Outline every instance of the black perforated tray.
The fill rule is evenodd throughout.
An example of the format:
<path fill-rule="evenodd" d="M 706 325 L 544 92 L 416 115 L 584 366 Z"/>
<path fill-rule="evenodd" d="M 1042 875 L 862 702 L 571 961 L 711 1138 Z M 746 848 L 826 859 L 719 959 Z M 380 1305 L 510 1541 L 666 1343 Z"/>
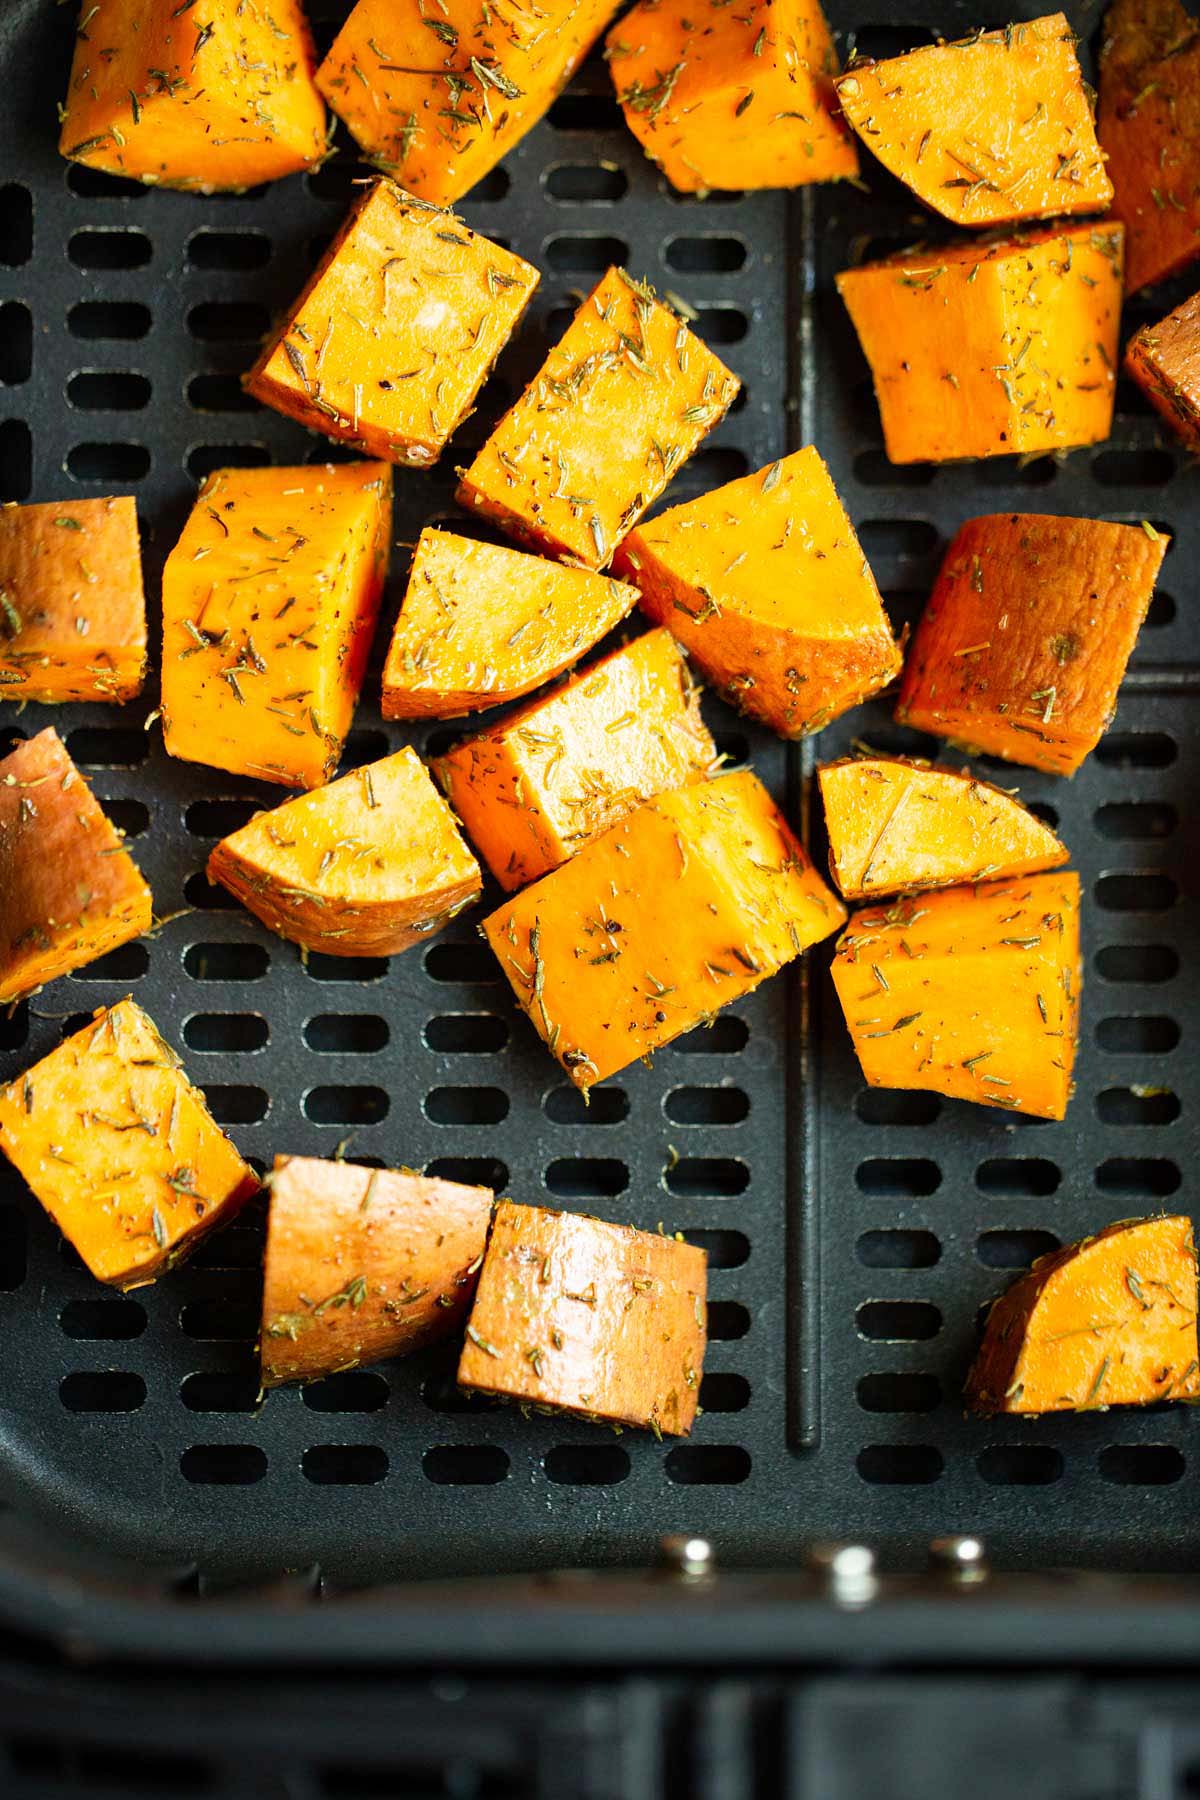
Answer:
<path fill-rule="evenodd" d="M 1119 1215 L 1192 1203 L 1200 1098 L 1188 1038 L 1200 1019 L 1190 784 L 1197 768 L 1195 573 L 1200 557 L 1200 482 L 1124 382 L 1112 442 L 1065 460 L 900 470 L 886 462 L 866 371 L 832 286 L 836 268 L 928 229 L 899 189 L 868 165 L 868 187 L 686 201 L 667 191 L 622 125 L 602 62 L 597 58 L 463 212 L 546 271 L 531 317 L 453 452 L 465 458 L 562 328 L 574 296 L 614 259 L 692 303 L 702 332 L 745 380 L 742 401 L 670 488 L 675 502 L 813 440 L 827 457 L 899 626 L 914 619 L 948 536 L 965 516 L 1009 507 L 1151 519 L 1176 537 L 1111 733 L 1073 783 L 983 762 L 1062 829 L 1084 880 L 1086 975 L 1077 1095 L 1062 1126 L 863 1087 L 827 981 L 827 949 L 676 1046 L 596 1090 L 589 1112 L 560 1080 L 467 920 L 393 962 L 301 961 L 203 878 L 212 840 L 279 792 L 167 758 L 142 706 L 0 709 L 0 744 L 54 721 L 131 842 L 163 914 L 188 913 L 0 1019 L 0 1079 L 40 1057 L 87 1011 L 131 991 L 154 1016 L 245 1151 L 265 1164 L 276 1150 L 416 1164 L 540 1200 L 685 1233 L 711 1253 L 712 1340 L 695 1436 L 676 1445 L 493 1408 L 457 1395 L 449 1350 L 273 1394 L 255 1408 L 260 1216 L 218 1233 L 188 1267 L 127 1299 L 93 1284 L 10 1170 L 0 1171 L 0 1483 L 10 1505 L 79 1541 L 223 1574 L 318 1564 L 338 1580 L 649 1561 L 662 1531 L 706 1531 L 728 1563 L 789 1563 L 814 1536 L 861 1536 L 903 1561 L 935 1530 L 981 1529 L 1007 1564 L 1182 1568 L 1199 1560 L 1194 1413 L 1182 1407 L 1032 1423 L 964 1421 L 957 1398 L 980 1307 L 1030 1256 Z M 143 191 L 58 160 L 54 109 L 69 67 L 72 9 L 6 0 L 0 20 L 0 498 L 136 492 L 152 592 L 199 475 L 221 463 L 327 459 L 332 447 L 244 399 L 236 377 L 338 223 L 361 169 L 345 146 L 322 172 L 243 197 L 204 199 Z M 855 736 L 888 749 L 932 750 L 875 704 L 793 752 L 706 699 L 722 748 L 753 763 L 800 821 L 813 756 L 841 754 Z M 869 14 L 857 45 L 881 53 L 980 23 L 973 0 L 919 0 L 901 28 Z M 398 476 L 397 540 L 454 513 L 450 467 Z M 382 724 L 370 676 L 347 756 L 360 763 L 408 740 L 427 752 L 455 730 Z M 1128 307 L 1130 328 L 1181 297 L 1162 292 Z M 316 0 L 311 9 L 327 42 L 343 0 Z M 1085 40 L 1098 17 L 1091 5 L 1073 14 Z M 407 558 L 394 557 L 393 610 Z"/>

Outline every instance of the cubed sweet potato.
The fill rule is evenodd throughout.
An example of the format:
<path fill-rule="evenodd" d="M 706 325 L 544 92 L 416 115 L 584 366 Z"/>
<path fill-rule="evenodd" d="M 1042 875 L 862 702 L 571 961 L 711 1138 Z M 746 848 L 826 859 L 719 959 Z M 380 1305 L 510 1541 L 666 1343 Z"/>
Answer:
<path fill-rule="evenodd" d="M 1113 216 L 1123 222 L 1126 235 L 1125 285 L 1129 293 L 1175 274 L 1200 255 L 1200 22 L 1177 0 L 1117 0 L 1105 16 L 1100 56 L 1099 133 L 1114 188 Z"/>
<path fill-rule="evenodd" d="M 213 1121 L 200 1091 L 189 1083 L 177 1057 L 141 1008 L 129 999 L 103 1010 L 24 1074 L 0 1089 L 0 1144 L 64 1236 L 98 1279 L 124 1289 L 145 1285 L 186 1256 L 212 1227 L 230 1217 L 259 1186 L 256 1175 Z"/>
<path fill-rule="evenodd" d="M 989 1310 L 981 1348 L 967 1381 L 966 1400 L 977 1413 L 1036 1415 L 1050 1412 L 1103 1410 L 1111 1406 L 1200 1399 L 1196 1309 L 1197 1267 L 1191 1219 L 1176 1216 L 1120 1221 L 1038 1260 Z"/>
<path fill-rule="evenodd" d="M 277 1155 L 271 1179 L 260 1344 L 263 1388 L 294 1380 L 311 1381 L 329 1373 L 404 1354 L 461 1330 L 473 1299 L 494 1203 L 491 1190 L 426 1177 L 409 1170 L 391 1171 L 314 1158 Z"/>
<path fill-rule="evenodd" d="M 458 1370 L 460 1386 L 596 1421 L 651 1430 L 656 1436 L 689 1434 L 696 1414 L 706 1341 L 706 1252 L 678 1240 L 591 1218 L 502 1200 L 497 1206 Z"/>
<path fill-rule="evenodd" d="M 1195 294 L 1158 323 L 1135 332 L 1126 350 L 1126 368 L 1192 454 L 1200 453 L 1200 293 Z"/>
<path fill-rule="evenodd" d="M 1113 720 L 1121 678 L 1152 597 L 1155 581 L 1169 540 L 1152 527 L 1034 514 L 1003 514 L 973 519 L 961 527 L 950 547 L 907 658 L 896 709 L 897 720 L 971 748 L 1057 774 L 1073 774 Z"/>
<path fill-rule="evenodd" d="M 788 738 L 813 733 L 893 680 L 902 666 L 876 583 L 824 463 L 817 451 L 808 447 L 760 471 L 665 512 L 629 534 L 618 550 L 613 568 L 640 588 L 642 609 L 682 641 L 706 676 L 739 708 Z"/>

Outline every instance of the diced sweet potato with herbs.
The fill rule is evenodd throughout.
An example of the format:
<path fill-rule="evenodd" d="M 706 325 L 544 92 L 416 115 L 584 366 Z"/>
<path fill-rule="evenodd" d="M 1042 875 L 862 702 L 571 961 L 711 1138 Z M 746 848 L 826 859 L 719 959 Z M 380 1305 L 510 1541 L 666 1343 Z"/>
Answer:
<path fill-rule="evenodd" d="M 1069 23 L 1060 12 L 953 42 L 923 46 L 894 58 L 856 62 L 836 82 L 837 99 L 847 120 L 879 161 L 933 210 L 960 225 L 976 227 L 1105 210 L 1113 197 Z"/>
<path fill-rule="evenodd" d="M 424 1177 L 410 1170 L 390 1171 L 316 1158 L 277 1156 L 271 1178 L 260 1343 L 263 1388 L 294 1380 L 310 1381 L 327 1374 L 410 1352 L 462 1329 L 474 1295 L 494 1202 L 491 1190 Z"/>
<path fill-rule="evenodd" d="M 679 1240 L 596 1219 L 502 1200 L 497 1207 L 457 1374 L 461 1387 L 609 1424 L 649 1429 L 657 1436 L 687 1436 L 696 1416 L 706 1341 L 707 1258 L 704 1251 Z"/>
<path fill-rule="evenodd" d="M 1130 293 L 1179 272 L 1200 255 L 1200 21 L 1177 0 L 1117 0 L 1105 16 L 1100 57 L 1099 132 L 1114 188 L 1113 215 L 1124 223 L 1126 235 L 1126 288 Z"/>
<path fill-rule="evenodd" d="M 429 467 L 470 412 L 478 391 L 520 319 L 539 280 L 538 271 L 507 250 L 478 235 L 455 216 L 411 199 L 385 178 L 366 189 L 275 336 L 243 380 L 248 392 L 303 424 L 391 462 Z"/>
<path fill-rule="evenodd" d="M 832 79 L 838 64 L 819 0 L 750 0 L 735 8 L 725 0 L 640 0 L 610 31 L 605 50 L 626 122 L 647 153 L 679 191 L 788 187 L 858 175 L 858 159 L 853 139 L 837 109 Z"/>
<path fill-rule="evenodd" d="M 489 708 L 524 695 L 562 673 L 628 614 L 638 598 L 637 589 L 585 568 L 559 565 L 530 554 L 427 527 L 421 533 L 384 669 L 381 707 L 385 718 L 448 717 Z"/>
<path fill-rule="evenodd" d="M 482 930 L 534 1026 L 576 1086 L 583 1091 L 712 1017 L 726 1004 L 743 996 L 842 923 L 846 911 L 821 880 L 762 783 L 748 769 L 659 795 L 485 919 Z"/>
<path fill-rule="evenodd" d="M 553 693 L 535 700 L 435 761 L 435 770 L 454 808 L 500 885 L 510 892 L 545 875 L 652 795 L 705 778 L 717 767 L 717 749 L 701 717 L 698 694 L 681 651 L 667 632 L 655 629 L 587 667 Z"/>
<path fill-rule="evenodd" d="M 884 687 L 900 672 L 901 661 L 874 578 L 824 463 L 817 451 L 808 447 L 760 471 L 665 512 L 629 535 L 618 551 L 614 567 L 641 589 L 641 605 L 652 619 L 671 629 L 707 676 L 734 705 L 788 738 L 813 732 Z"/>
<path fill-rule="evenodd" d="M 866 755 L 824 765 L 817 770 L 825 817 L 832 878 L 843 897 L 849 900 L 1032 874 L 1065 864 L 1070 854 L 1054 833 L 1013 795 L 969 774 L 909 759 Z"/>
<path fill-rule="evenodd" d="M 336 768 L 362 682 L 387 566 L 391 517 L 391 467 L 385 463 L 217 470 L 205 480 L 180 540 L 167 558 L 162 585 L 163 631 L 162 710 L 165 747 L 172 756 L 290 786 L 312 788 L 329 779 Z"/>
<path fill-rule="evenodd" d="M 1073 774 L 1112 722 L 1122 676 L 1146 613 L 1169 540 L 1152 527 L 1034 514 L 1001 514 L 967 521 L 951 544 L 907 658 L 896 708 L 897 720 L 975 750 L 1057 774 Z"/>
<path fill-rule="evenodd" d="M 15 1001 L 60 976 L 84 966 L 149 930 L 152 920 L 152 894 L 124 846 L 122 835 L 110 822 L 52 728 L 20 743 L 0 764 L 0 1006 Z"/>
<path fill-rule="evenodd" d="M 293 798 L 270 812 L 261 813 L 215 846 L 208 861 L 208 879 L 222 884 L 268 928 L 307 948 L 335 956 L 391 956 L 430 936 L 477 898 L 482 885 L 479 867 L 462 838 L 452 814 L 414 750 L 407 748 L 310 793 Z"/>
<path fill-rule="evenodd" d="M 192 0 L 82 0 L 73 63 L 59 141 L 62 156 L 148 184 L 206 192 L 246 188 L 318 164 L 326 154 L 326 114 L 316 83 L 311 40 L 301 0 L 269 0 L 269 4 L 247 4 L 245 0 L 206 0 L 197 14 Z"/>
<path fill-rule="evenodd" d="M 123 702 L 141 693 L 146 667 L 146 619 L 136 507 L 132 497 L 0 507 L 0 699 L 53 703 L 69 701 Z"/>
<path fill-rule="evenodd" d="M 436 204 L 452 204 L 473 188 L 542 117 L 616 9 L 617 0 L 540 0 L 536 6 L 483 0 L 441 0 L 427 7 L 418 0 L 358 0 L 318 72 L 318 86 L 368 157 L 393 174 L 408 191 Z"/>
<path fill-rule="evenodd" d="M 0 1089 L 0 1144 L 64 1236 L 98 1279 L 124 1289 L 145 1285 L 186 1256 L 212 1227 L 228 1219 L 259 1186 L 256 1176 L 211 1118 L 201 1092 L 190 1084 L 177 1057 L 141 1008 L 129 999 L 103 1010 L 24 1074 Z"/>
<path fill-rule="evenodd" d="M 836 280 L 872 372 L 888 456 L 894 463 L 1047 452 L 1100 441 L 1111 433 L 1122 287 L 1122 227 L 1106 224 L 1034 231 L 1022 237 L 920 248 L 840 273 Z"/>
<path fill-rule="evenodd" d="M 570 557 L 595 570 L 606 565 L 617 545 L 731 405 L 741 383 L 650 287 L 614 267 L 603 276 L 520 399 L 500 422 L 461 478 L 459 502 L 494 519 L 512 536 L 554 556 Z"/>
<path fill-rule="evenodd" d="M 1200 293 L 1196 294 L 1155 325 L 1144 327 L 1131 338 L 1126 353 L 1126 368 L 1192 454 L 1200 453 Z"/>
<path fill-rule="evenodd" d="M 1038 1260 L 989 1310 L 981 1347 L 967 1380 L 966 1399 L 973 1410 L 985 1414 L 1039 1415 L 1052 1412 L 1102 1410 L 1114 1405 L 1146 1405 L 1164 1400 L 1200 1400 L 1196 1310 L 1197 1264 L 1190 1217 L 1176 1216 L 1120 1221 Z"/>
<path fill-rule="evenodd" d="M 1046 1118 L 1062 1119 L 1069 1099 L 1078 1032 L 1078 1006 L 1082 972 L 1079 948 L 1079 880 L 1073 873 L 1042 873 L 1018 880 L 949 888 L 855 913 L 838 942 L 832 969 L 834 983 L 864 1076 L 871 1087 L 924 1090 Z"/>

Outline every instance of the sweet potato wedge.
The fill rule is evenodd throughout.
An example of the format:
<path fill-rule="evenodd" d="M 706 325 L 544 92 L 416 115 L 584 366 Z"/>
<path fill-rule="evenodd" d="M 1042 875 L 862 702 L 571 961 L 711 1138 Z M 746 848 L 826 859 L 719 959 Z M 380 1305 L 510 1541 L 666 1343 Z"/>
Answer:
<path fill-rule="evenodd" d="M 18 745 L 0 764 L 0 1006 L 19 999 L 58 977 L 91 962 L 148 931 L 152 921 L 152 894 L 124 846 L 122 835 L 110 822 L 51 727 Z"/>
<path fill-rule="evenodd" d="M 816 450 L 808 447 L 760 471 L 665 512 L 629 534 L 617 551 L 613 568 L 640 588 L 642 609 L 684 643 L 700 668 L 734 705 L 788 738 L 812 733 L 879 690 L 900 673 L 901 661 L 874 579 L 824 462 Z"/>
<path fill-rule="evenodd" d="M 146 620 L 136 508 L 132 497 L 0 507 L 0 699 L 55 703 L 67 701 L 123 702 L 140 694 L 146 670 Z"/>
<path fill-rule="evenodd" d="M 562 673 L 628 614 L 638 598 L 637 589 L 585 568 L 562 566 L 529 554 L 427 527 L 421 533 L 384 669 L 381 706 L 385 718 L 448 717 L 485 709 L 524 695 Z"/>
<path fill-rule="evenodd" d="M 873 375 L 888 457 L 896 463 L 1051 451 L 1100 441 L 1111 433 L 1121 300 L 1122 230 L 1118 224 L 1034 230 L 1022 237 L 920 248 L 842 272 L 836 278 Z"/>
<path fill-rule="evenodd" d="M 879 161 L 931 209 L 958 224 L 979 227 L 1105 210 L 1114 194 L 1096 136 L 1094 120 L 1075 49 L 1075 37 L 1065 16 L 1060 12 L 958 40 L 920 47 L 898 57 L 854 63 L 836 82 L 837 99 L 847 120 Z"/>
<path fill-rule="evenodd" d="M 186 1256 L 212 1227 L 228 1219 L 259 1186 L 256 1176 L 211 1118 L 201 1092 L 188 1081 L 176 1056 L 145 1013 L 130 999 L 103 1010 L 24 1074 L 0 1089 L 0 1144 L 59 1229 L 98 1279 L 123 1289 L 145 1285 Z"/>
<path fill-rule="evenodd" d="M 1039 1260 L 990 1308 L 979 1353 L 966 1383 L 967 1404 L 978 1413 L 1036 1415 L 1050 1412 L 1102 1410 L 1114 1405 L 1143 1405 L 1160 1401 L 1200 1398 L 1196 1322 L 1197 1264 L 1190 1218 L 1178 1216 L 1121 1221 Z"/>
<path fill-rule="evenodd" d="M 823 765 L 817 772 L 825 814 L 832 879 L 843 897 L 848 900 L 1022 876 L 1066 864 L 1070 853 L 1052 831 L 1012 795 L 969 774 L 897 757 L 864 755 Z"/>
<path fill-rule="evenodd" d="M 668 632 L 655 629 L 589 666 L 546 697 L 538 698 L 436 760 L 433 767 L 454 808 L 500 885 L 509 892 L 545 875 L 652 795 L 705 778 L 717 767 L 717 749 L 700 716 L 698 695 L 683 655 Z"/>
<path fill-rule="evenodd" d="M 896 708 L 897 720 L 971 748 L 1057 774 L 1073 774 L 1111 723 L 1124 670 L 1149 605 L 1168 539 L 1153 528 L 1032 514 L 1004 514 L 971 519 L 957 532 L 921 619 L 905 667 Z"/>
<path fill-rule="evenodd" d="M 217 470 L 205 480 L 180 540 L 167 558 L 162 585 L 163 627 L 162 714 L 165 747 L 171 755 L 288 786 L 311 788 L 329 779 L 336 768 L 362 681 L 387 565 L 391 514 L 391 468 L 382 462 L 340 465 Z"/>
<path fill-rule="evenodd" d="M 657 1435 L 687 1436 L 695 1419 L 706 1343 L 706 1252 L 678 1240 L 587 1217 L 499 1201 L 457 1371 L 460 1386 L 600 1422 L 649 1429 Z"/>
<path fill-rule="evenodd" d="M 640 0 L 609 32 L 605 51 L 626 122 L 646 152 L 679 191 L 703 193 L 711 189 L 785 188 L 858 175 L 858 159 L 853 139 L 838 111 L 831 77 L 837 65 L 829 30 L 818 0 L 750 0 L 734 9 L 717 0 L 696 8 L 689 0 Z"/>
<path fill-rule="evenodd" d="M 1078 1032 L 1078 1005 L 1082 974 L 1079 947 L 1079 880 L 1073 873 L 1044 873 L 1013 881 L 950 888 L 854 914 L 836 947 L 832 977 L 868 1086 L 925 1090 L 1047 1118 L 1062 1119 L 1069 1099 Z"/>
<path fill-rule="evenodd" d="M 817 874 L 766 790 L 751 771 L 739 771 L 653 798 L 485 919 L 482 929 L 535 1028 L 578 1088 L 585 1090 L 713 1016 L 723 1006 L 749 992 L 844 921 L 845 911 Z"/>
<path fill-rule="evenodd" d="M 1200 453 L 1200 293 L 1195 294 L 1155 325 L 1143 327 L 1133 335 L 1126 350 L 1126 368 L 1191 453 Z"/>
<path fill-rule="evenodd" d="M 461 1330 L 471 1305 L 487 1238 L 493 1203 L 492 1191 L 425 1177 L 410 1170 L 387 1171 L 316 1158 L 277 1156 L 271 1178 L 260 1341 L 262 1386 L 268 1388 L 293 1380 L 310 1381 L 330 1373 L 401 1355 Z"/>
<path fill-rule="evenodd" d="M 604 568 L 617 545 L 710 430 L 722 420 L 741 383 L 648 286 L 614 267 L 603 276 L 520 399 L 498 424 L 461 479 L 459 502 L 496 520 L 513 537 L 551 555 L 572 558 L 592 569 Z"/>

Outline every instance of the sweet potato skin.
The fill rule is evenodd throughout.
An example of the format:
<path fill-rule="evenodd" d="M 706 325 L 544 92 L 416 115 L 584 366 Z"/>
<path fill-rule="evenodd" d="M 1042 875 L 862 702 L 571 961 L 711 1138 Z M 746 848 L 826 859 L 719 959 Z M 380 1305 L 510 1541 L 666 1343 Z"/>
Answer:
<path fill-rule="evenodd" d="M 1121 1221 L 1039 1260 L 990 1308 L 980 1349 L 967 1381 L 966 1402 L 978 1413 L 1031 1415 L 1200 1398 L 1196 1313 L 1196 1256 L 1190 1218 L 1179 1216 Z"/>
<path fill-rule="evenodd" d="M 1191 453 L 1200 453 L 1200 293 L 1196 294 L 1155 325 L 1143 327 L 1133 335 L 1127 348 L 1125 367 Z"/>
<path fill-rule="evenodd" d="M 1100 56 L 1099 133 L 1115 191 L 1112 214 L 1124 224 L 1126 236 L 1126 289 L 1131 293 L 1181 271 L 1200 254 L 1200 25 L 1178 0 L 1117 0 L 1105 16 Z"/>
<path fill-rule="evenodd" d="M 294 1380 L 311 1381 L 329 1373 L 408 1353 L 461 1330 L 472 1302 L 489 1229 L 493 1200 L 491 1190 L 427 1178 L 411 1171 L 379 1170 L 321 1159 L 277 1155 L 272 1173 L 260 1341 L 263 1388 Z"/>
<path fill-rule="evenodd" d="M 918 628 L 905 666 L 896 708 L 897 720 L 971 748 L 1057 774 L 1072 775 L 1112 722 L 1121 678 L 1147 610 L 1169 539 L 1151 528 L 1033 514 L 1005 514 L 969 520 L 954 538 Z"/>
<path fill-rule="evenodd" d="M 706 1254 L 677 1240 L 590 1218 L 502 1201 L 498 1204 L 458 1371 L 460 1386 L 602 1422 L 648 1429 L 658 1435 L 687 1436 L 695 1419 L 706 1343 Z"/>

